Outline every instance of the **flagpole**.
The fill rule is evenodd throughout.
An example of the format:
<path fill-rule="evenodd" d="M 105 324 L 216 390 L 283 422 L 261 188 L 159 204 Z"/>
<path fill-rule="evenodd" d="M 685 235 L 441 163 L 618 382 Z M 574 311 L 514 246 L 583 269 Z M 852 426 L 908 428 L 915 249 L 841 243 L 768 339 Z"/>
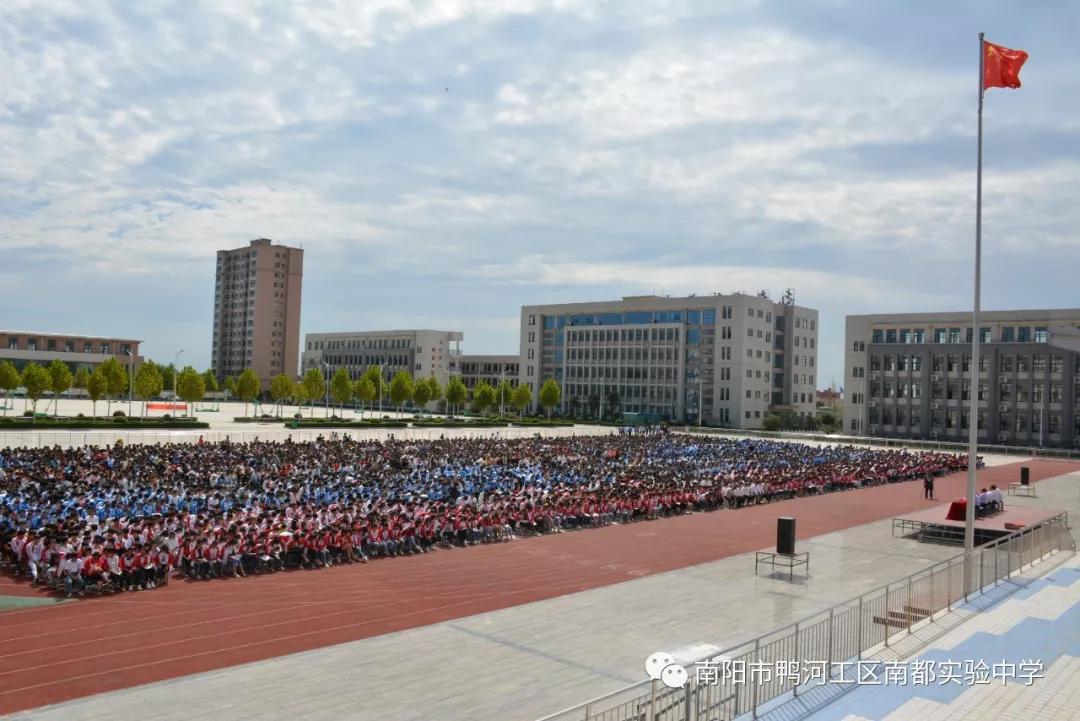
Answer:
<path fill-rule="evenodd" d="M 984 33 L 979 33 L 978 123 L 976 203 L 974 284 L 972 363 L 970 397 L 967 496 L 964 545 L 965 549 L 965 596 L 970 592 L 973 579 L 972 559 L 974 547 L 974 532 L 978 418 L 978 394 L 980 334 L 981 246 L 982 170 L 984 75 L 985 52 Z"/>

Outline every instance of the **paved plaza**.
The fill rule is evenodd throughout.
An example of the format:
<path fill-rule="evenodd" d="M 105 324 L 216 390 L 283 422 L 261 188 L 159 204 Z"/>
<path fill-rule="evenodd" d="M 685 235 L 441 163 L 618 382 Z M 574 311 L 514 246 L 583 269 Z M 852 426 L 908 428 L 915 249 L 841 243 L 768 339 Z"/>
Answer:
<path fill-rule="evenodd" d="M 957 548 L 892 538 L 890 521 L 885 520 L 815 537 L 799 546 L 813 555 L 812 575 L 789 582 L 785 575 L 754 577 L 752 553 L 557 598 L 307 652 L 87 698 L 12 716 L 21 721 L 61 721 L 135 717 L 148 721 L 189 719 L 424 720 L 490 719 L 527 721 L 641 680 L 643 659 L 660 649 L 685 659 L 716 651 L 821 610 L 955 554 Z M 1074 473 L 1038 483 L 1038 498 L 1008 498 L 1008 503 L 1080 512 L 1080 474 Z M 981 628 L 976 618 L 957 632 Z M 642 534 L 655 532 L 647 523 L 635 527 Z M 1009 688 L 1007 696 L 1034 692 Z M 573 573 L 573 558 L 567 558 L 567 573 Z M 1061 669 L 1067 670 L 1074 661 L 1063 659 Z"/>

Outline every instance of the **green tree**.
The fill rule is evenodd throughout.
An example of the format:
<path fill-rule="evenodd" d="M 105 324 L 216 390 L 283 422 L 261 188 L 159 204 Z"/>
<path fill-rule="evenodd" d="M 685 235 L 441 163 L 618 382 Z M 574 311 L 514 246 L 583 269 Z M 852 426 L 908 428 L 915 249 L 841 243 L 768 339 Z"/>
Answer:
<path fill-rule="evenodd" d="M 306 398 L 311 404 L 311 416 L 313 416 L 314 402 L 324 397 L 326 393 L 326 384 L 323 376 L 319 369 L 311 367 L 303 377 L 302 382 L 304 389 Z"/>
<path fill-rule="evenodd" d="M 205 388 L 208 393 L 215 393 L 219 391 L 219 385 L 215 376 L 212 370 L 208 369 L 203 373 L 204 385 Z"/>
<path fill-rule="evenodd" d="M 60 395 L 70 389 L 73 380 L 73 376 L 67 364 L 59 359 L 54 359 L 50 364 L 48 368 L 50 379 L 50 389 L 54 395 L 53 400 L 53 406 L 54 416 L 58 415 L 58 407 Z"/>
<path fill-rule="evenodd" d="M 86 390 L 87 384 L 89 380 L 89 371 L 84 367 L 79 367 L 75 374 L 74 374 L 71 386 L 74 388 Z"/>
<path fill-rule="evenodd" d="M 413 394 L 413 401 L 422 413 L 425 407 L 431 398 L 431 387 L 427 379 L 420 379 L 415 382 Z"/>
<path fill-rule="evenodd" d="M 780 430 L 783 422 L 780 416 L 776 414 L 769 414 L 762 420 L 762 429 L 766 431 L 771 431 L 775 432 Z"/>
<path fill-rule="evenodd" d="M 495 390 L 485 381 L 480 381 L 474 389 L 473 394 L 473 407 L 476 412 L 482 414 L 494 404 L 496 397 Z"/>
<path fill-rule="evenodd" d="M 545 410 L 549 419 L 553 408 L 559 404 L 561 397 L 561 389 L 557 381 L 553 378 L 548 378 L 542 385 L 539 396 L 540 404 Z"/>
<path fill-rule="evenodd" d="M 356 397 L 362 404 L 362 410 L 371 404 L 377 397 L 377 393 L 375 387 L 370 378 L 362 376 L 354 383 L 354 393 Z"/>
<path fill-rule="evenodd" d="M 227 400 L 232 397 L 237 397 L 237 379 L 234 377 L 226 377 L 223 384 L 223 390 L 225 391 Z M 245 416 L 246 414 L 246 407 L 245 409 Z"/>
<path fill-rule="evenodd" d="M 429 390 L 429 403 L 437 403 L 444 398 L 444 390 L 436 377 L 432 376 L 426 380 Z"/>
<path fill-rule="evenodd" d="M 270 388 L 270 394 L 277 407 L 279 417 L 280 417 L 282 401 L 292 398 L 295 394 L 296 384 L 294 380 L 286 374 L 279 374 L 271 379 Z"/>
<path fill-rule="evenodd" d="M 399 371 L 392 379 L 389 385 L 388 389 L 391 400 L 398 408 L 400 412 L 404 404 L 412 399 L 414 392 L 414 385 L 412 377 L 405 371 Z"/>
<path fill-rule="evenodd" d="M 147 401 L 161 393 L 164 387 L 164 379 L 158 367 L 151 361 L 146 361 L 139 367 L 134 380 L 134 389 L 137 396 L 143 400 L 143 415 L 145 418 Z"/>
<path fill-rule="evenodd" d="M 189 404 L 193 404 L 202 399 L 206 392 L 205 377 L 193 368 L 187 365 L 179 374 L 177 378 L 177 396 Z"/>
<path fill-rule="evenodd" d="M 238 398 L 244 402 L 244 416 L 247 417 L 247 405 L 258 397 L 260 389 L 260 381 L 257 375 L 253 369 L 247 368 L 241 374 L 235 383 L 235 391 Z"/>
<path fill-rule="evenodd" d="M 532 403 L 532 395 L 530 387 L 526 384 L 521 384 L 515 388 L 511 397 L 511 404 L 520 416 L 524 410 Z"/>
<path fill-rule="evenodd" d="M 495 403 L 499 406 L 500 414 L 502 414 L 505 407 L 511 406 L 510 402 L 514 389 L 511 383 L 508 379 L 503 378 L 496 388 L 496 399 Z"/>
<path fill-rule="evenodd" d="M 12 363 L 8 361 L 4 361 L 0 363 L 0 389 L 4 390 L 5 400 L 4 410 L 6 415 L 8 406 L 7 400 L 9 393 L 19 387 L 21 383 L 21 379 L 19 374 Z"/>
<path fill-rule="evenodd" d="M 339 408 L 340 413 L 344 404 L 349 402 L 353 396 L 353 385 L 348 372 L 344 367 L 339 367 L 335 372 L 331 380 L 330 393 L 335 403 Z"/>
<path fill-rule="evenodd" d="M 108 388 L 108 382 L 103 368 L 99 364 L 90 375 L 86 385 L 86 389 L 89 396 L 92 401 L 92 414 L 96 418 L 96 403 L 106 392 Z"/>
<path fill-rule="evenodd" d="M 380 400 L 380 407 L 382 399 L 386 391 L 386 385 L 381 366 L 370 366 L 364 372 L 362 377 L 368 379 L 371 383 L 375 392 L 375 399 Z"/>
<path fill-rule="evenodd" d="M 43 394 L 51 385 L 51 377 L 48 371 L 35 363 L 30 362 L 22 371 L 21 385 L 26 389 L 26 396 L 33 402 L 32 411 L 36 414 L 36 404 Z"/>
<path fill-rule="evenodd" d="M 118 360 L 114 357 L 109 357 L 99 365 L 102 370 L 107 383 L 106 392 L 108 399 L 108 408 L 107 412 L 111 415 L 111 404 L 114 397 L 120 397 L 129 390 L 130 382 L 128 369 L 122 366 Z"/>
<path fill-rule="evenodd" d="M 178 393 L 177 379 L 176 377 L 177 373 L 174 365 L 170 363 L 168 366 L 157 366 L 162 377 L 163 389 L 167 389 Z"/>
<path fill-rule="evenodd" d="M 466 401 L 468 392 L 466 387 L 459 376 L 455 376 L 450 378 L 445 390 L 445 398 L 447 403 L 450 407 L 451 415 L 453 415 L 454 409 L 459 408 Z"/>

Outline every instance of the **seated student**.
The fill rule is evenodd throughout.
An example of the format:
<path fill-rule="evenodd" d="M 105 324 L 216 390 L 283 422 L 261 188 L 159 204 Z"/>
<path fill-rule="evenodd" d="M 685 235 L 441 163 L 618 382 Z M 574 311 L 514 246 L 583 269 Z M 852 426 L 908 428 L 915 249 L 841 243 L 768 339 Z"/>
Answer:
<path fill-rule="evenodd" d="M 991 501 L 995 511 L 1004 511 L 1004 497 L 1000 490 L 996 485 L 990 485 L 990 491 Z"/>
<path fill-rule="evenodd" d="M 83 596 L 85 586 L 82 575 L 82 565 L 74 553 L 69 554 L 61 550 L 59 557 L 59 563 L 57 569 L 57 574 L 64 586 L 67 598 L 71 598 L 76 594 Z"/>
<path fill-rule="evenodd" d="M 264 555 L 260 558 L 267 566 L 268 570 L 273 571 L 281 571 L 284 567 L 284 560 L 285 548 L 278 536 L 268 539 L 264 547 Z"/>
<path fill-rule="evenodd" d="M 137 555 L 133 548 L 129 547 L 124 550 L 119 560 L 121 574 L 121 579 L 120 583 L 123 589 L 130 592 L 137 590 L 144 582 L 144 578 L 141 557 L 137 557 Z"/>
<path fill-rule="evenodd" d="M 120 562 L 120 555 L 117 549 L 112 546 L 105 547 L 105 553 L 103 561 L 103 574 L 104 580 L 109 590 L 121 590 L 122 570 Z"/>
<path fill-rule="evenodd" d="M 108 583 L 108 574 L 101 551 L 95 550 L 83 559 L 81 573 L 83 589 L 86 591 L 101 591 Z"/>
<path fill-rule="evenodd" d="M 156 588 L 158 573 L 157 568 L 158 564 L 157 553 L 151 547 L 150 543 L 144 543 L 137 547 L 137 557 L 140 563 L 143 578 L 141 586 L 144 589 L 151 589 Z"/>
<path fill-rule="evenodd" d="M 155 584 L 159 586 L 163 586 L 167 585 L 173 568 L 174 556 L 167 545 L 163 544 L 158 547 L 156 555 L 155 574 Z"/>

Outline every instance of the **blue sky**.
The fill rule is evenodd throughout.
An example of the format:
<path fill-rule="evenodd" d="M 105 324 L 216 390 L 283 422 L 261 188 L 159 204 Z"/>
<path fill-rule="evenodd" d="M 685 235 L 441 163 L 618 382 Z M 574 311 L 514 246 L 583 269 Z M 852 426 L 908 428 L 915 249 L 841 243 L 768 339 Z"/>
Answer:
<path fill-rule="evenodd" d="M 461 329 L 466 352 L 515 352 L 521 304 L 609 299 L 645 292 L 673 294 L 794 289 L 798 302 L 821 310 L 821 386 L 842 379 L 843 316 L 847 313 L 966 309 L 971 303 L 978 30 L 997 43 L 1029 51 L 1020 91 L 990 90 L 985 114 L 984 307 L 1078 307 L 1080 180 L 1080 4 L 781 2 L 746 0 L 450 0 L 408 3 L 383 0 L 120 2 L 6 0 L 0 10 L 0 252 L 0 315 L 9 329 L 140 337 L 149 356 L 208 365 L 215 251 L 262 236 L 306 249 L 302 332 L 411 327 Z"/>

